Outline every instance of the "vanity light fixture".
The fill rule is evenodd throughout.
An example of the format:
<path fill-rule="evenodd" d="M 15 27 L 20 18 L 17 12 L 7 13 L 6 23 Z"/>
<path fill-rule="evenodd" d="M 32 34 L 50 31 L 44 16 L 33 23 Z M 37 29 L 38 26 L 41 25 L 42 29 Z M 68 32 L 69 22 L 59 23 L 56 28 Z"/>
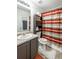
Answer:
<path fill-rule="evenodd" d="M 22 0 L 17 0 L 17 2 L 21 2 L 19 3 L 26 5 L 28 7 L 30 7 L 30 5 L 24 1 Z"/>
<path fill-rule="evenodd" d="M 42 0 L 38 0 L 38 4 L 39 2 L 40 4 L 44 2 Z"/>

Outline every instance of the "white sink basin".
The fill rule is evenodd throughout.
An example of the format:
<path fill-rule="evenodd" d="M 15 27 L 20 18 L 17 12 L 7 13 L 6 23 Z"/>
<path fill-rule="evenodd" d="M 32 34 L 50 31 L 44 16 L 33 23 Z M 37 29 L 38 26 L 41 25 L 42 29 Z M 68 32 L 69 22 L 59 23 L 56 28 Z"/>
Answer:
<path fill-rule="evenodd" d="M 20 35 L 16 38 L 19 39 L 21 40 L 22 39 L 27 39 L 32 37 L 34 35 L 32 33 L 28 33 L 30 34 Z"/>

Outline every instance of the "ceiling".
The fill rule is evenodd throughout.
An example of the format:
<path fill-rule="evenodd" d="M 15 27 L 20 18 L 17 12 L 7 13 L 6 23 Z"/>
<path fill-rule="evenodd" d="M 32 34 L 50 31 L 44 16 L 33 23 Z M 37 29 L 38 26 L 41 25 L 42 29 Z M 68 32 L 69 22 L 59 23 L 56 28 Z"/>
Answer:
<path fill-rule="evenodd" d="M 50 10 L 56 8 L 62 7 L 62 0 L 22 0 L 20 1 L 24 1 L 28 3 L 31 2 L 37 6 L 41 11 L 41 12 Z"/>
<path fill-rule="evenodd" d="M 44 9 L 49 9 L 54 8 L 60 6 L 62 6 L 62 0 L 31 0 L 31 1 L 41 8 Z"/>

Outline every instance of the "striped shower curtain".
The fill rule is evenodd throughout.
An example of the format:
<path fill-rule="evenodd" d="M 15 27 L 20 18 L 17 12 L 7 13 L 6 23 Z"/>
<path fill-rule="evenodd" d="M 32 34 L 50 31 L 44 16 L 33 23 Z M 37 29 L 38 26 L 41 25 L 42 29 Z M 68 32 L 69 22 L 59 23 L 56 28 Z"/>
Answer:
<path fill-rule="evenodd" d="M 42 29 L 41 27 L 42 33 L 42 37 L 47 39 L 48 40 L 61 44 L 62 44 L 62 8 L 58 8 L 50 11 L 44 12 L 40 15 L 42 15 Z"/>

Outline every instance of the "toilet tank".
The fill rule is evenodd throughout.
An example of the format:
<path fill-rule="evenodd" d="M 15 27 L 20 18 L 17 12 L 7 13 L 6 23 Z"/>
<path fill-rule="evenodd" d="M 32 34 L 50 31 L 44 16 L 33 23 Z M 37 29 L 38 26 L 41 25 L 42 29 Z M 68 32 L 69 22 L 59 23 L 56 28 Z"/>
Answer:
<path fill-rule="evenodd" d="M 36 33 L 38 36 L 39 39 L 41 36 L 41 31 L 40 31 Z"/>

